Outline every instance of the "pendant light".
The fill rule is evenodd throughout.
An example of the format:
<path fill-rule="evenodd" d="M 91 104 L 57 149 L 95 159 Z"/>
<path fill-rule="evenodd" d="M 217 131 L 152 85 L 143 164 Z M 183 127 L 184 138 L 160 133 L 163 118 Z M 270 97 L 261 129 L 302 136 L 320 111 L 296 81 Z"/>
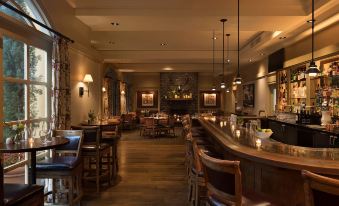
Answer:
<path fill-rule="evenodd" d="M 213 34 L 212 38 L 213 44 L 213 64 L 212 62 L 213 71 L 212 82 L 213 80 L 212 87 L 212 91 L 215 91 L 216 89 L 214 74 L 215 72 L 215 39 L 216 39 L 214 30 L 213 29 Z"/>
<path fill-rule="evenodd" d="M 314 25 L 315 21 L 314 16 L 314 0 L 312 0 L 312 18 L 311 22 L 312 26 L 312 57 L 308 70 L 305 72 L 311 77 L 316 77 L 320 72 L 317 68 L 317 66 L 314 61 Z"/>
<path fill-rule="evenodd" d="M 239 24 L 240 25 L 239 21 L 240 17 L 240 0 L 238 0 L 238 43 L 237 47 L 238 46 L 237 50 L 238 54 L 238 58 L 237 65 L 238 66 L 237 71 L 237 75 L 234 81 L 235 84 L 240 85 L 242 82 L 242 78 L 240 76 L 240 45 L 239 41 L 240 37 L 239 39 L 240 33 L 240 28 Z"/>
<path fill-rule="evenodd" d="M 223 54 L 222 61 L 222 69 L 223 67 L 222 76 L 221 87 L 223 90 L 226 86 L 224 79 L 225 60 L 224 51 L 224 35 L 225 37 L 224 30 L 224 23 L 228 20 L 226 19 L 221 19 L 220 21 L 222 22 L 223 26 L 223 32 L 222 45 L 223 43 L 222 47 L 223 49 L 222 56 Z"/>

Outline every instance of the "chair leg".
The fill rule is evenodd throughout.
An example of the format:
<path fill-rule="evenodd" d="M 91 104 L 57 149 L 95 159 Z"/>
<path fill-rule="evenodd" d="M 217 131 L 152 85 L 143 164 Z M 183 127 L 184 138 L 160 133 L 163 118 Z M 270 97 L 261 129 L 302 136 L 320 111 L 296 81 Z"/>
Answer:
<path fill-rule="evenodd" d="M 99 193 L 100 191 L 100 173 L 101 163 L 100 165 L 101 159 L 100 161 L 99 155 L 97 155 L 96 162 L 96 192 Z"/>
<path fill-rule="evenodd" d="M 74 195 L 73 192 L 74 185 L 73 178 L 71 175 L 69 178 L 68 176 L 68 183 L 69 187 L 68 196 L 68 202 L 70 206 L 73 206 L 74 203 L 73 202 Z"/>
<path fill-rule="evenodd" d="M 195 206 L 199 206 L 200 199 L 199 196 L 199 188 L 198 177 L 196 177 L 197 182 L 196 180 L 195 183 Z"/>

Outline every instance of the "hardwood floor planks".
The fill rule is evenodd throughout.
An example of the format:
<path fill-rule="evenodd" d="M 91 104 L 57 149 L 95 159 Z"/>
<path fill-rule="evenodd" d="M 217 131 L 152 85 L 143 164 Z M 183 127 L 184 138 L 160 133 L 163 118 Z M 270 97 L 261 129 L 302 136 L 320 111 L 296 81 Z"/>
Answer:
<path fill-rule="evenodd" d="M 117 185 L 105 188 L 103 188 L 101 194 L 95 194 L 94 188 L 89 184 L 85 184 L 86 188 L 86 192 L 82 202 L 83 206 L 100 206 L 98 205 L 112 206 L 182 206 L 186 205 L 187 193 L 187 181 L 185 178 L 184 155 L 184 142 L 181 137 L 171 138 L 166 137 L 154 138 L 150 138 L 140 137 L 138 131 L 130 131 L 123 134 L 119 147 L 119 158 L 120 170 L 119 172 L 120 180 Z"/>

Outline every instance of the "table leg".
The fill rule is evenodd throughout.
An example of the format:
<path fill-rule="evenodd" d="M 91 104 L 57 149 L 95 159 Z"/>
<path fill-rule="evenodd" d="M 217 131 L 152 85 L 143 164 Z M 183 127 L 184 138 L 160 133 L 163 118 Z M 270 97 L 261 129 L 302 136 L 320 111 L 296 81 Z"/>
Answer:
<path fill-rule="evenodd" d="M 29 182 L 31 184 L 36 184 L 36 151 L 31 151 L 31 169 L 30 173 Z"/>

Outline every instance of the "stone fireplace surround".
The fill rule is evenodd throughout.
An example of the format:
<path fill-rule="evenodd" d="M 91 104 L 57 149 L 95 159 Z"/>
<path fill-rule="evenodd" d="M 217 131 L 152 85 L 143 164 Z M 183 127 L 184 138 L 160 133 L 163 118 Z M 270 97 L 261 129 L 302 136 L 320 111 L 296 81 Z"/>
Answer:
<path fill-rule="evenodd" d="M 160 111 L 166 112 L 170 114 L 193 114 L 198 112 L 198 102 L 199 98 L 198 87 L 198 73 L 196 72 L 186 73 L 188 72 L 161 72 L 160 75 L 160 96 L 159 94 L 160 100 Z M 192 99 L 171 99 L 169 95 L 171 91 L 177 89 L 179 85 L 181 89 L 188 91 L 192 94 Z"/>

